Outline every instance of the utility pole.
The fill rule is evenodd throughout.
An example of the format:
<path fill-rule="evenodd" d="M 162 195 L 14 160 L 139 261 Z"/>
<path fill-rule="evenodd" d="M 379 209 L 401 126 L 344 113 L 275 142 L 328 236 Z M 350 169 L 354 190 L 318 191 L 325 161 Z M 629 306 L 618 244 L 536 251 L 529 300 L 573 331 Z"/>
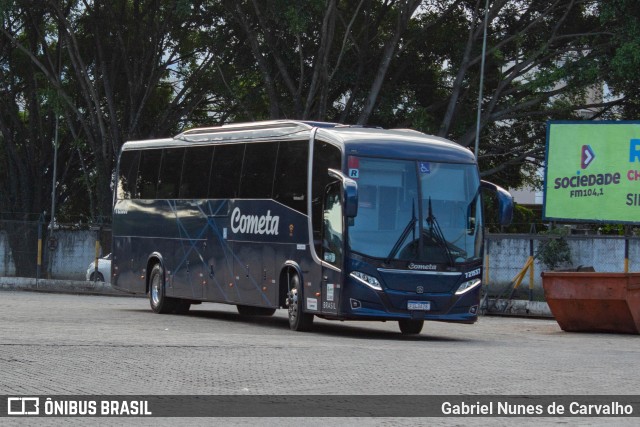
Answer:
<path fill-rule="evenodd" d="M 486 0 L 485 4 L 484 21 L 483 41 L 482 50 L 481 64 L 480 77 L 480 83 L 478 100 L 477 113 L 477 119 L 475 141 L 475 145 L 474 154 L 476 158 L 476 161 L 478 161 L 479 144 L 480 132 L 481 113 L 483 92 L 484 78 L 485 58 L 486 54 L 487 32 L 488 20 L 489 4 L 489 0 Z"/>

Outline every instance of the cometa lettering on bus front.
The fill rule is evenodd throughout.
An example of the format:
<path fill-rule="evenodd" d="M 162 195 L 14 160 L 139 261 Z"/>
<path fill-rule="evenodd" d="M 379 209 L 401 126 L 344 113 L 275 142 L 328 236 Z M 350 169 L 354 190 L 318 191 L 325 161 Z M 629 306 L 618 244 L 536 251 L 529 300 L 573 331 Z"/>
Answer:
<path fill-rule="evenodd" d="M 243 215 L 239 207 L 236 207 L 231 214 L 231 228 L 234 233 L 251 234 L 255 234 L 278 235 L 279 221 L 279 216 L 271 216 L 269 209 L 265 215 Z"/>
<path fill-rule="evenodd" d="M 419 264 L 411 263 L 408 265 L 408 269 L 413 270 L 435 270 L 437 269 L 437 265 L 433 264 Z"/>

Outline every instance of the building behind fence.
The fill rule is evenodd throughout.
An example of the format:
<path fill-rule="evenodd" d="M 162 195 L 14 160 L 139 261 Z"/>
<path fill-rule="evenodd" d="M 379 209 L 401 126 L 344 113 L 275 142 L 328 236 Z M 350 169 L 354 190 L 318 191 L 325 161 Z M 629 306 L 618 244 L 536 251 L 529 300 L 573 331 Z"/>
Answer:
<path fill-rule="evenodd" d="M 111 246 L 111 234 L 109 226 L 83 226 L 58 224 L 52 231 L 48 224 L 38 221 L 14 221 L 0 220 L 0 276 L 19 277 L 32 277 L 71 280 L 84 280 L 88 266 L 96 257 L 96 246 L 100 256 L 109 254 Z M 514 293 L 515 298 L 543 300 L 540 273 L 548 269 L 537 256 L 542 246 L 553 237 L 531 234 L 488 234 L 485 246 L 485 264 L 484 281 L 490 294 L 501 295 L 513 288 L 513 280 L 526 265 L 528 260 L 533 257 L 533 270 L 529 270 L 523 275 L 521 284 Z M 640 271 L 640 237 L 570 235 L 564 237 L 569 245 L 572 262 L 570 267 L 589 266 L 600 272 Z"/>

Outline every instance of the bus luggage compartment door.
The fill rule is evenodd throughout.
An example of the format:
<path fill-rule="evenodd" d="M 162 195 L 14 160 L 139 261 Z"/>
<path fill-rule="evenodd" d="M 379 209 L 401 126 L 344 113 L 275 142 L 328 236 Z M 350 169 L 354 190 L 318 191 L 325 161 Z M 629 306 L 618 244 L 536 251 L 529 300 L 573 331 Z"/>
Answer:
<path fill-rule="evenodd" d="M 233 286 L 236 290 L 229 293 L 229 299 L 234 302 L 254 306 L 277 307 L 277 288 L 274 283 L 274 250 L 263 243 L 243 242 L 233 242 L 234 261 L 233 266 Z"/>

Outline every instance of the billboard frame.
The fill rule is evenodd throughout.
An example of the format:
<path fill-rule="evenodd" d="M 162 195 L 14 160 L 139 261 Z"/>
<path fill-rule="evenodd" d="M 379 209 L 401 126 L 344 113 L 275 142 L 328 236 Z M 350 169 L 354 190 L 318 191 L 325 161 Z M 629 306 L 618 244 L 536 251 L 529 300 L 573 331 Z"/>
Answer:
<path fill-rule="evenodd" d="M 636 125 L 640 126 L 640 120 L 547 120 L 546 125 L 545 152 L 543 192 L 542 220 L 546 221 L 570 223 L 612 224 L 631 225 L 639 225 L 640 221 L 635 221 L 600 219 L 592 219 L 574 218 L 554 216 L 547 216 L 547 187 L 549 176 L 549 155 L 551 126 L 556 124 L 579 125 L 621 125 Z"/>

